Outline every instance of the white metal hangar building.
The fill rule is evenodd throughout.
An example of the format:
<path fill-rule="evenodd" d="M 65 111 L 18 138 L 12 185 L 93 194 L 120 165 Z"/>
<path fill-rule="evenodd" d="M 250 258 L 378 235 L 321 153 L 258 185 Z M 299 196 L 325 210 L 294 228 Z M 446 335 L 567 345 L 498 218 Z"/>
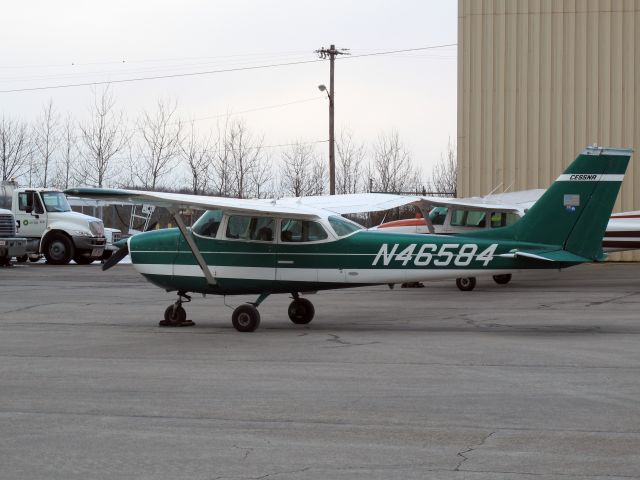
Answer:
<path fill-rule="evenodd" d="M 640 0 L 459 0 L 458 5 L 458 196 L 484 195 L 495 189 L 518 190 L 547 187 L 587 144 L 633 147 L 635 152 L 615 211 L 640 210 Z M 626 260 L 640 260 L 640 253 L 624 253 L 619 258 Z"/>

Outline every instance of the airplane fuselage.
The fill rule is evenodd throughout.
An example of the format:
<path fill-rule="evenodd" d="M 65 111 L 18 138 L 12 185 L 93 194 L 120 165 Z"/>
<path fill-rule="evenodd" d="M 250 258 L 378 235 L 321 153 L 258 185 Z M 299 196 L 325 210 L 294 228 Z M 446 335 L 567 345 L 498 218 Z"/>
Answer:
<path fill-rule="evenodd" d="M 557 268 L 571 266 L 571 262 L 557 263 L 534 261 L 528 259 L 500 257 L 516 248 L 551 249 L 555 247 L 543 245 L 467 237 L 409 234 L 395 234 L 366 231 L 359 231 L 345 237 L 329 241 L 296 244 L 292 243 L 231 240 L 194 236 L 198 247 L 215 280 L 214 286 L 208 283 L 192 252 L 177 229 L 167 229 L 137 235 L 131 238 L 129 249 L 134 267 L 151 282 L 165 289 L 225 295 L 269 292 L 278 293 L 335 289 L 375 284 L 389 284 L 471 276 L 502 274 L 523 269 Z"/>

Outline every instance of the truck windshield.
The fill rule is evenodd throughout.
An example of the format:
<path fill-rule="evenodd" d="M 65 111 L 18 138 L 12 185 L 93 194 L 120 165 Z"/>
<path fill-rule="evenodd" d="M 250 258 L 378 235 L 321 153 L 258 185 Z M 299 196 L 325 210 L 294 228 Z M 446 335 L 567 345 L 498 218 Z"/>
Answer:
<path fill-rule="evenodd" d="M 68 202 L 65 196 L 62 192 L 41 192 L 41 194 L 45 207 L 48 212 L 66 212 L 71 210 Z"/>

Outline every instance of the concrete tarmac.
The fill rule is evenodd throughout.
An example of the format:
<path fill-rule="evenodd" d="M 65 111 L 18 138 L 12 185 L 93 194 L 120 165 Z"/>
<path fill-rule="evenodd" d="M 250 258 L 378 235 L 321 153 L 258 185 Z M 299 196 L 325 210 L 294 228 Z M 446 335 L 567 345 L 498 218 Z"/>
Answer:
<path fill-rule="evenodd" d="M 517 275 L 509 285 L 501 286 L 482 278 L 474 292 L 459 292 L 452 281 L 434 282 L 421 289 L 373 287 L 319 293 L 311 296 L 317 316 L 309 326 L 296 326 L 286 318 L 287 296 L 272 296 L 261 306 L 262 326 L 252 334 L 237 333 L 230 324 L 231 311 L 220 297 L 197 297 L 185 308 L 197 326 L 177 329 L 157 328 L 157 323 L 175 296 L 156 289 L 125 264 L 103 273 L 98 265 L 57 267 L 39 264 L 0 269 L 0 480 L 27 479 L 277 479 L 617 479 L 640 478 L 640 264 L 587 265 L 562 272 Z M 255 298 L 226 298 L 230 306 Z"/>

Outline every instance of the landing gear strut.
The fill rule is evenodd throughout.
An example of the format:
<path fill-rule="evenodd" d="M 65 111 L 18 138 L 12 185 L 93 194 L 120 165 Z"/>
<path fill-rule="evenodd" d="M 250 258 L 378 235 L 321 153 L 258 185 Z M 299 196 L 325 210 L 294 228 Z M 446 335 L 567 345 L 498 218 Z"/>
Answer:
<path fill-rule="evenodd" d="M 178 298 L 175 303 L 167 307 L 164 314 L 164 320 L 159 322 L 159 326 L 164 327 L 186 327 L 196 325 L 192 320 L 186 320 L 186 312 L 182 305 L 183 303 L 187 303 L 191 301 L 191 297 L 183 290 L 178 290 Z"/>

